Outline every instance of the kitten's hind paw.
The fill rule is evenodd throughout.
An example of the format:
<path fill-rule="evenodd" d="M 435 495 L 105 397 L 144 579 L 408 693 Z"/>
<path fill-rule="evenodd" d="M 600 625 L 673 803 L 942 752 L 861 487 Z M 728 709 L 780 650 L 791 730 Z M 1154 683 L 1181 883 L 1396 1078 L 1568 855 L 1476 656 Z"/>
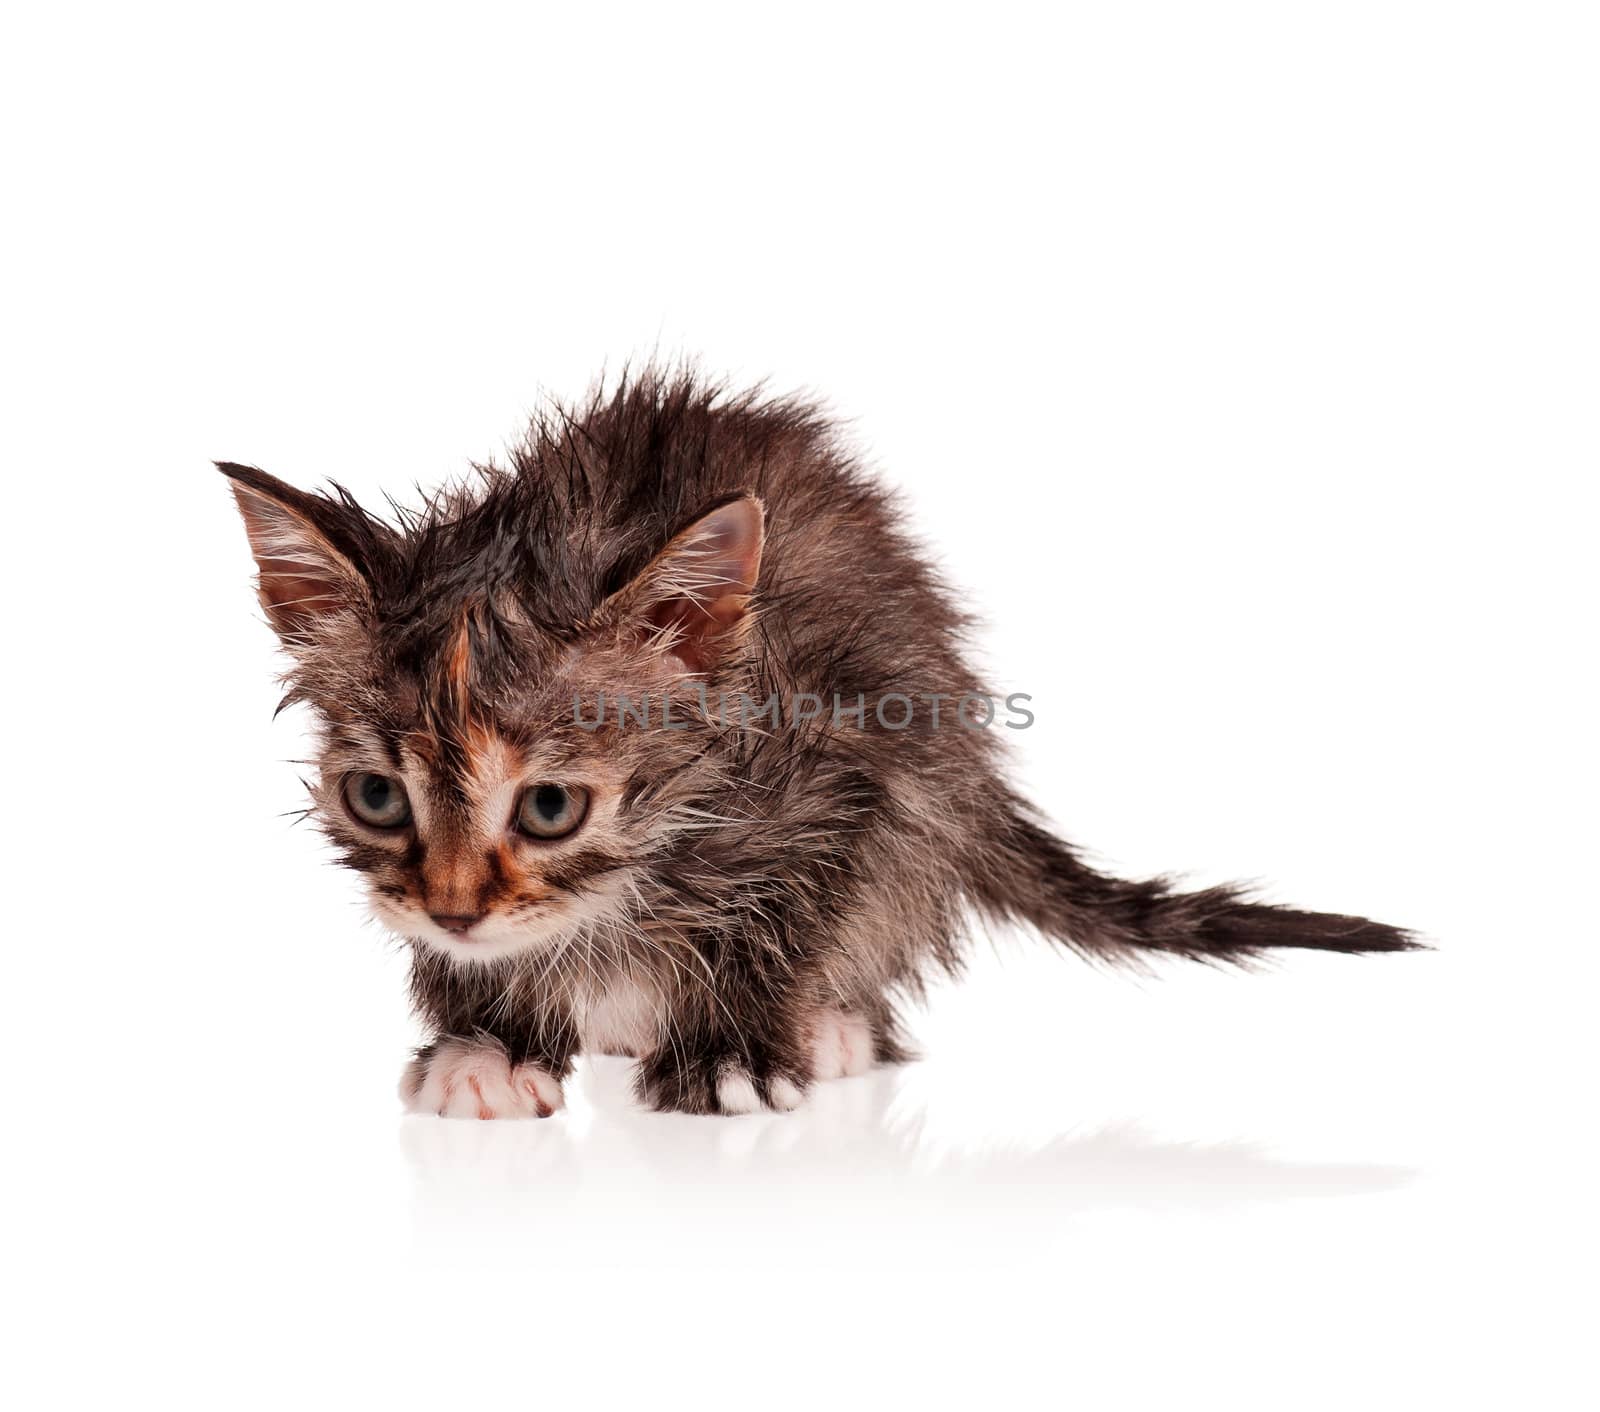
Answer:
<path fill-rule="evenodd" d="M 874 1039 L 871 1026 L 866 1019 L 838 1010 L 826 1010 L 817 1017 L 812 1037 L 813 1078 L 820 1080 L 859 1076 L 867 1072 L 874 1064 Z"/>
<path fill-rule="evenodd" d="M 408 1111 L 454 1118 L 486 1120 L 547 1117 L 565 1105 L 560 1081 L 546 1069 L 531 1063 L 512 1065 L 502 1047 L 491 1043 L 448 1038 L 422 1049 L 405 1070 L 399 1092 Z"/>

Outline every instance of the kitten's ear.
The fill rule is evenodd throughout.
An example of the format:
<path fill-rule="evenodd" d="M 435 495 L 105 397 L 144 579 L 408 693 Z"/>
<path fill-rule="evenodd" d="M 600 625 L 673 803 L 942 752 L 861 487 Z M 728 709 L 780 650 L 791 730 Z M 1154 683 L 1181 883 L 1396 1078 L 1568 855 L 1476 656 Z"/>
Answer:
<path fill-rule="evenodd" d="M 362 612 L 371 604 L 367 581 L 348 557 L 335 547 L 316 522 L 318 500 L 255 468 L 219 462 L 216 467 L 229 477 L 258 568 L 258 593 L 269 620 L 287 646 L 304 645 L 311 637 L 318 622 L 331 614 L 351 611 Z"/>
<path fill-rule="evenodd" d="M 637 627 L 653 638 L 658 638 L 687 671 L 698 674 L 716 666 L 740 640 L 758 575 L 763 545 L 764 517 L 761 501 L 748 494 L 717 507 L 680 532 L 634 580 L 608 600 L 605 614 Z"/>

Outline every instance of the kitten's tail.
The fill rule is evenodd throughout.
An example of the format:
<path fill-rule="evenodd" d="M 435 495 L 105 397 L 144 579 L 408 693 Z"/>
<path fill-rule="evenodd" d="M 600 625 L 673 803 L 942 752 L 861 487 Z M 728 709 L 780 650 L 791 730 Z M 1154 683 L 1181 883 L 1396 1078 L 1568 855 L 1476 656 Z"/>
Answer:
<path fill-rule="evenodd" d="M 1071 848 L 1018 811 L 1010 815 L 999 839 L 973 855 L 967 885 L 970 897 L 986 912 L 1001 919 L 1025 923 L 1090 955 L 1111 958 L 1130 949 L 1169 953 L 1196 960 L 1245 961 L 1268 948 L 1303 948 L 1351 953 L 1390 952 L 1425 949 L 1408 931 L 1356 916 L 1302 911 L 1250 901 L 1238 887 L 1222 886 L 1187 892 L 1173 891 L 1167 880 L 1129 881 L 1110 877 L 1088 867 Z"/>

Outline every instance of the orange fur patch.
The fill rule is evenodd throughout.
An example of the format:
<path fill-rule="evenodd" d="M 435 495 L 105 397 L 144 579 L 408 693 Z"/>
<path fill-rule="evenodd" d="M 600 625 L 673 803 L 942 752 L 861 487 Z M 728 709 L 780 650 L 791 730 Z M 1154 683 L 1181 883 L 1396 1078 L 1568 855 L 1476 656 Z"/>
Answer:
<path fill-rule="evenodd" d="M 466 703 L 471 667 L 471 640 L 470 621 L 471 607 L 463 611 L 456 629 L 445 665 L 447 681 L 459 707 Z"/>

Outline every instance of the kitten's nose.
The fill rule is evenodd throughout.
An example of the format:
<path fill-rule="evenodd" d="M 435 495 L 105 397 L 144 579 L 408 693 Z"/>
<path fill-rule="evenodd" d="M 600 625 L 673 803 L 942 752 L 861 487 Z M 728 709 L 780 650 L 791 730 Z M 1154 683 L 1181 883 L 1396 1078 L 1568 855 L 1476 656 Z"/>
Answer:
<path fill-rule="evenodd" d="M 432 921 L 444 930 L 456 934 L 464 934 L 485 915 L 481 913 L 471 915 L 453 914 L 429 914 Z"/>

